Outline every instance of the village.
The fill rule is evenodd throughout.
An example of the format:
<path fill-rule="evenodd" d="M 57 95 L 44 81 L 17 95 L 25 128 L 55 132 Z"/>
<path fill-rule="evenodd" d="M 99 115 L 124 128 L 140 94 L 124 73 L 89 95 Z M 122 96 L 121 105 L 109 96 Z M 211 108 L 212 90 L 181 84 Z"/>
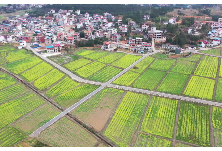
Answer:
<path fill-rule="evenodd" d="M 212 30 L 208 32 L 207 36 L 199 40 L 199 45 L 186 45 L 183 49 L 178 45 L 174 45 L 167 42 L 165 34 L 167 31 L 166 29 L 158 30 L 153 24 L 150 19 L 150 15 L 144 15 L 144 24 L 140 27 L 136 22 L 131 19 L 128 19 L 128 24 L 123 24 L 122 21 L 123 15 L 115 16 L 107 12 L 102 15 L 85 13 L 86 14 L 81 14 L 81 10 L 64 10 L 60 9 L 57 13 L 53 8 L 44 16 L 34 17 L 30 17 L 28 13 L 21 16 L 18 15 L 2 21 L 0 25 L 0 43 L 17 43 L 18 50 L 29 45 L 39 53 L 60 54 L 62 50 L 67 50 L 83 46 L 89 46 L 108 51 L 121 50 L 133 53 L 149 53 L 156 49 L 159 50 L 163 49 L 166 53 L 175 54 L 179 54 L 187 51 L 199 49 L 205 49 L 220 46 L 222 39 L 222 18 L 219 18 L 217 22 L 209 20 L 209 17 L 185 16 L 187 18 L 194 18 L 195 21 L 193 25 L 188 28 L 181 28 L 182 31 L 192 35 L 201 35 L 196 29 L 201 29 L 202 25 L 206 24 L 211 27 Z M 177 17 L 171 17 L 168 22 L 163 22 L 164 25 L 171 24 L 173 25 L 182 23 L 181 19 L 177 21 Z M 91 44 L 96 39 L 102 39 L 102 44 Z M 130 32 L 130 37 L 126 38 L 126 34 Z"/>

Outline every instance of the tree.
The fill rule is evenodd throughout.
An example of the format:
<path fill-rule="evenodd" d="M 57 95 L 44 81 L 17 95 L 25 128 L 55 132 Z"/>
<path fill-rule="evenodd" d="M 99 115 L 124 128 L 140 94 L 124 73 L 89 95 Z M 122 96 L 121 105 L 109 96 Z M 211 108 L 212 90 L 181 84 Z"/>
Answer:
<path fill-rule="evenodd" d="M 79 31 L 76 25 L 74 30 L 76 31 L 74 32 L 78 32 Z"/>
<path fill-rule="evenodd" d="M 80 38 L 84 38 L 85 36 L 84 32 L 80 32 Z"/>

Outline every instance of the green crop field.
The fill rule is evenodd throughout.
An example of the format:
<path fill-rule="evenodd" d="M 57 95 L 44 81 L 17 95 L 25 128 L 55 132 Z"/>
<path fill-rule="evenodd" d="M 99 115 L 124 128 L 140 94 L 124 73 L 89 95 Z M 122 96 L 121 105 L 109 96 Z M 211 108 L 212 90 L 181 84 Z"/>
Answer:
<path fill-rule="evenodd" d="M 21 84 L 16 84 L 18 85 L 14 85 L 5 89 L 0 91 L 0 104 L 4 103 L 14 98 L 27 92 L 28 92 L 28 89 L 24 86 Z"/>
<path fill-rule="evenodd" d="M 14 62 L 4 65 L 5 68 L 12 72 L 16 74 L 18 74 L 36 65 L 41 62 L 43 61 L 37 57 L 32 57 L 18 61 Z"/>
<path fill-rule="evenodd" d="M 7 77 L 0 78 L 0 89 L 2 89 L 14 84 L 18 82 L 13 78 L 9 76 L 6 74 L 4 75 Z"/>
<path fill-rule="evenodd" d="M 92 147 L 97 143 L 97 139 L 91 135 L 84 129 L 75 123 L 69 120 L 65 117 L 64 117 L 58 121 L 54 124 L 49 127 L 40 134 L 39 138 L 48 144 L 52 144 L 53 146 L 64 147 Z"/>
<path fill-rule="evenodd" d="M 82 58 L 77 60 L 76 60 L 72 62 L 66 64 L 63 66 L 72 71 L 73 71 L 79 68 L 92 62 L 93 61 L 91 61 L 87 59 Z"/>
<path fill-rule="evenodd" d="M 222 78 L 219 78 L 218 81 L 217 86 L 216 93 L 215 97 L 216 101 L 222 102 L 222 90 L 221 92 L 222 88 Z"/>
<path fill-rule="evenodd" d="M 115 111 L 115 108 L 117 104 L 120 100 L 121 96 L 123 95 L 124 91 L 116 89 L 109 88 L 105 88 L 107 89 L 104 89 L 100 92 L 95 95 L 91 98 L 76 108 L 72 113 L 80 118 L 97 130 L 102 130 L 108 120 L 110 116 L 111 112 Z"/>
<path fill-rule="evenodd" d="M 119 146 L 129 146 L 136 131 L 138 127 L 138 126 L 148 102 L 149 96 L 130 92 L 127 92 L 117 109 L 113 117 L 105 131 L 104 134 L 107 137 L 117 144 Z"/>
<path fill-rule="evenodd" d="M 185 144 L 177 142 L 175 143 L 175 147 L 194 147 L 186 144 Z"/>
<path fill-rule="evenodd" d="M 63 107 L 68 107 L 74 104 L 85 96 L 92 92 L 93 91 L 98 88 L 98 86 L 86 84 L 83 85 L 78 87 L 74 89 L 60 95 L 55 99 L 56 102 Z"/>
<path fill-rule="evenodd" d="M 187 142 L 188 142 L 202 146 L 210 146 L 210 132 L 209 110 L 209 106 L 203 106 L 191 103 L 185 102 L 181 102 L 179 116 L 178 124 L 177 129 L 177 140 L 181 140 Z"/>
<path fill-rule="evenodd" d="M 108 66 L 103 69 L 99 71 L 87 79 L 89 79 L 95 81 L 106 82 L 116 75 L 123 70 L 112 66 Z"/>
<path fill-rule="evenodd" d="M 94 62 L 92 63 L 87 65 L 82 67 L 83 68 L 78 69 L 75 71 L 74 72 L 83 77 L 86 78 L 90 76 L 96 72 L 100 70 L 106 66 L 105 64 L 98 62 Z"/>
<path fill-rule="evenodd" d="M 22 133 L 16 129 L 10 126 L 9 126 L 5 128 L 0 130 L 0 147 L 11 147 L 18 142 L 26 138 L 26 136 Z"/>
<path fill-rule="evenodd" d="M 219 129 L 222 130 L 222 109 L 217 107 L 213 107 L 212 116 L 212 122 L 213 126 L 215 129 Z"/>
<path fill-rule="evenodd" d="M 191 74 L 195 67 L 196 63 L 197 62 L 192 62 L 180 60 L 178 60 L 175 65 L 171 70 L 173 72 L 175 72 L 185 74 Z"/>
<path fill-rule="evenodd" d="M 96 60 L 105 56 L 109 54 L 109 52 L 105 51 L 97 51 L 99 52 L 92 53 L 84 56 L 84 57 L 89 59 Z"/>
<path fill-rule="evenodd" d="M 98 59 L 98 61 L 106 64 L 109 64 L 122 57 L 126 54 L 123 53 L 114 53 L 110 54 L 102 58 Z"/>
<path fill-rule="evenodd" d="M 114 84 L 122 85 L 129 86 L 133 83 L 132 82 L 136 80 L 136 78 L 140 76 L 140 75 L 141 74 L 137 73 L 131 71 L 129 71 L 127 72 L 115 80 L 113 83 Z"/>
<path fill-rule="evenodd" d="M 150 90 L 154 90 L 154 89 L 162 79 L 166 73 L 166 72 L 154 70 L 152 69 L 147 69 L 135 82 L 133 85 L 133 87 L 145 89 Z"/>
<path fill-rule="evenodd" d="M 112 63 L 112 65 L 123 68 L 127 68 L 129 66 L 133 63 L 135 62 L 143 56 L 137 56 L 128 54 L 124 56 L 118 60 Z"/>
<path fill-rule="evenodd" d="M 68 77 L 66 77 L 57 84 L 46 92 L 46 95 L 51 98 L 52 97 L 58 96 L 59 95 L 81 84 L 79 83 L 78 83 Z"/>
<path fill-rule="evenodd" d="M 7 62 L 12 62 L 26 58 L 33 56 L 31 54 L 27 54 L 26 51 L 27 50 L 21 49 L 19 50 L 9 52 L 6 58 L 5 58 Z"/>
<path fill-rule="evenodd" d="M 222 131 L 218 130 L 214 130 L 214 139 L 215 147 L 222 147 Z"/>
<path fill-rule="evenodd" d="M 29 70 L 26 71 L 21 74 L 21 78 L 22 77 L 28 81 L 29 82 L 35 81 L 36 80 L 40 77 L 48 72 L 53 69 L 53 67 L 47 63 L 45 62 L 43 62 L 39 64 Z"/>
<path fill-rule="evenodd" d="M 6 126 L 17 119 L 31 111 L 39 106 L 44 103 L 44 101 L 40 99 L 40 98 L 33 94 L 29 93 L 24 95 L 23 95 L 11 101 L 1 105 L 0 108 L 0 129 Z"/>
<path fill-rule="evenodd" d="M 58 81 L 59 80 L 64 76 L 64 74 L 58 70 L 56 69 L 53 70 L 42 77 L 41 77 L 34 82 L 34 86 L 40 90 L 43 90 L 47 88 Z"/>
<path fill-rule="evenodd" d="M 171 141 L 164 139 L 158 138 L 154 136 L 149 135 L 139 134 L 137 137 L 137 138 L 136 142 L 134 146 L 137 147 L 170 147 L 171 145 Z"/>
<path fill-rule="evenodd" d="M 0 52 L 12 51 L 17 50 L 13 47 L 9 46 L 0 46 Z"/>
<path fill-rule="evenodd" d="M 188 96 L 200 98 L 211 100 L 213 99 L 213 94 L 215 82 L 215 80 L 210 79 L 196 76 L 192 76 L 192 77 L 189 82 L 183 94 Z"/>
<path fill-rule="evenodd" d="M 180 93 L 181 93 L 183 89 L 186 84 L 186 83 L 189 78 L 189 76 L 187 75 L 175 73 L 168 73 L 166 77 L 164 79 L 160 85 L 157 89 L 157 91 L 165 92 L 168 93 L 180 95 Z"/>
<path fill-rule="evenodd" d="M 153 62 L 155 58 L 151 57 L 147 57 L 140 62 L 133 68 L 130 69 L 130 70 L 135 72 L 142 73 L 152 62 L 152 60 Z"/>
<path fill-rule="evenodd" d="M 188 61 L 195 61 L 193 62 L 198 61 L 199 61 L 199 60 L 201 56 L 202 55 L 198 55 L 197 54 L 193 55 L 189 57 L 180 58 L 177 60 L 181 61 L 179 60 Z"/>
<path fill-rule="evenodd" d="M 211 50 L 206 50 L 198 51 L 202 53 L 209 54 L 219 56 L 221 56 L 221 50 L 219 49 L 209 49 Z"/>
<path fill-rule="evenodd" d="M 19 129 L 27 134 L 30 134 L 36 130 L 40 127 L 42 126 L 50 120 L 59 114 L 59 111 L 58 111 L 48 104 L 45 104 L 30 114 L 24 117 L 18 121 L 14 124 L 12 125 L 14 126 L 18 129 Z"/>
<path fill-rule="evenodd" d="M 141 130 L 144 132 L 148 133 L 165 137 L 171 138 L 173 137 L 173 133 L 177 111 L 177 107 L 178 101 L 173 100 L 164 98 L 156 97 L 153 96 L 151 100 L 142 123 Z"/>
<path fill-rule="evenodd" d="M 88 50 L 80 50 L 78 51 L 73 53 L 76 55 L 82 56 L 86 56 L 87 55 L 95 52 L 96 51 Z"/>
<path fill-rule="evenodd" d="M 204 58 L 202 58 L 196 69 L 194 73 L 194 75 L 197 75 L 207 77 L 216 78 L 217 71 L 218 65 L 218 58 L 216 57 L 204 56 Z"/>
<path fill-rule="evenodd" d="M 174 60 L 165 60 L 157 59 L 151 64 L 150 68 L 159 70 L 168 71 L 174 63 L 176 61 Z"/>
<path fill-rule="evenodd" d="M 219 61 L 221 61 L 219 73 L 219 77 L 222 77 L 222 57 L 221 60 Z"/>

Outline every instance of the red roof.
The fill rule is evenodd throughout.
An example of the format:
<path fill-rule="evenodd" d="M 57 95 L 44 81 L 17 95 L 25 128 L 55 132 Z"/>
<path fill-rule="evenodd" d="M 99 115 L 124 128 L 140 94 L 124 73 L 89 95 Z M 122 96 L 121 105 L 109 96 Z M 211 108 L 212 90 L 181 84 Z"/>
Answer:
<path fill-rule="evenodd" d="M 67 37 L 67 40 L 73 40 L 73 37 Z"/>

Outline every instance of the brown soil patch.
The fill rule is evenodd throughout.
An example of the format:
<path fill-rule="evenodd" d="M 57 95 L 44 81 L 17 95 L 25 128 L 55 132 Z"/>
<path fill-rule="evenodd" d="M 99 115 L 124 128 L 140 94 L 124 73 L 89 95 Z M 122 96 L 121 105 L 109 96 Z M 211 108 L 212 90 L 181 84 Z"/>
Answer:
<path fill-rule="evenodd" d="M 184 14 L 186 15 L 184 16 L 194 16 L 198 14 L 200 12 L 198 10 L 194 9 L 184 9 L 186 10 L 182 9 L 175 9 L 171 12 L 167 13 L 167 15 L 172 16 L 177 16 L 178 14 L 178 10 L 179 10 Z"/>
<path fill-rule="evenodd" d="M 101 131 L 105 125 L 108 120 L 111 113 L 111 109 L 110 108 L 100 109 L 102 108 L 98 108 L 88 116 L 85 121 L 96 129 L 96 130 Z"/>

